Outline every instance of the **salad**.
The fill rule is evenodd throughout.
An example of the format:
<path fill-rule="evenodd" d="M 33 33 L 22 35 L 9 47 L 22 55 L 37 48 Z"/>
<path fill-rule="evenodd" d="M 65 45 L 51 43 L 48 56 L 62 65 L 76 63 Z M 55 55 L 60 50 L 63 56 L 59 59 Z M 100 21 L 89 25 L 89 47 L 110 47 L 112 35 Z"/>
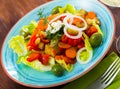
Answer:
<path fill-rule="evenodd" d="M 33 20 L 29 24 L 22 27 L 19 33 L 21 34 L 14 36 L 9 40 L 9 48 L 13 49 L 14 52 L 18 55 L 18 59 L 17 63 L 18 65 L 21 63 L 25 64 L 34 69 L 42 72 L 49 71 L 55 75 L 57 76 L 61 76 L 64 74 L 64 70 L 69 72 L 73 69 L 76 62 L 81 63 L 79 64 L 84 64 L 88 63 L 92 59 L 93 53 L 95 47 L 99 47 L 102 44 L 103 34 L 100 27 L 100 22 L 98 18 L 96 13 L 92 11 L 87 11 L 83 9 L 75 9 L 75 7 L 70 4 L 66 4 L 64 7 L 60 6 L 55 7 L 51 10 L 51 14 L 48 16 L 44 16 L 43 13 L 44 10 L 40 10 L 39 14 L 38 14 L 40 18 L 38 22 Z"/>

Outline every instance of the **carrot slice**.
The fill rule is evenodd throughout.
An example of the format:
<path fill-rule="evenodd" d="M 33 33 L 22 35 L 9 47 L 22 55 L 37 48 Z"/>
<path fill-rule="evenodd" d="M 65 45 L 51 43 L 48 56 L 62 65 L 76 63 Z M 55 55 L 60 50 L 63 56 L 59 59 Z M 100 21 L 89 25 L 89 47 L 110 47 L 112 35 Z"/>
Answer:
<path fill-rule="evenodd" d="M 58 45 L 58 47 L 65 49 L 66 49 L 71 47 L 71 45 L 61 42 L 59 42 Z"/>
<path fill-rule="evenodd" d="M 76 56 L 76 49 L 72 47 L 68 49 L 66 49 L 65 53 L 68 58 L 75 58 Z"/>
<path fill-rule="evenodd" d="M 69 58 L 64 55 L 56 55 L 55 58 L 55 60 L 64 60 L 65 62 L 65 63 L 69 64 L 73 64 L 77 61 L 74 59 Z"/>
<path fill-rule="evenodd" d="M 48 25 L 47 22 L 45 25 L 44 23 L 44 19 L 41 19 L 38 24 L 37 29 L 39 29 L 43 31 L 47 29 Z"/>
<path fill-rule="evenodd" d="M 96 16 L 95 12 L 88 12 L 88 15 L 87 13 L 86 18 L 88 18 L 93 19 L 95 16 L 96 18 Z"/>
<path fill-rule="evenodd" d="M 69 58 L 64 55 L 62 55 L 61 58 L 68 64 L 73 64 L 77 61 L 74 59 Z"/>
<path fill-rule="evenodd" d="M 61 58 L 62 60 L 61 55 L 56 55 L 55 58 L 57 60 L 61 60 Z"/>
<path fill-rule="evenodd" d="M 73 23 L 71 24 L 75 24 L 79 22 L 80 24 L 82 21 L 82 20 L 78 18 L 73 18 Z"/>

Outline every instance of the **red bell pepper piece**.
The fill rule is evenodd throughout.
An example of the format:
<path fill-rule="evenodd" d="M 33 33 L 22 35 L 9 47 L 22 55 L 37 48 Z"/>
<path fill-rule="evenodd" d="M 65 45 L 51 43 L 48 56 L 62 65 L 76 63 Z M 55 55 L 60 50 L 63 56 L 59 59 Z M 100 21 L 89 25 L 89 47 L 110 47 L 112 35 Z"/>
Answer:
<path fill-rule="evenodd" d="M 47 65 L 49 60 L 49 55 L 47 54 L 42 54 L 42 58 L 38 61 L 42 62 L 42 64 Z"/>
<path fill-rule="evenodd" d="M 37 37 L 35 34 L 34 37 L 33 35 L 27 45 L 28 49 L 29 50 L 33 50 L 31 49 L 38 50 L 38 45 L 35 44 L 35 39 L 36 41 Z"/>
<path fill-rule="evenodd" d="M 63 35 L 62 36 L 61 41 L 65 43 L 67 43 L 68 39 L 68 38 L 65 34 Z"/>
<path fill-rule="evenodd" d="M 47 65 L 49 60 L 49 55 L 47 54 L 42 54 L 39 52 L 34 52 L 32 53 L 28 56 L 27 61 L 31 62 L 37 59 L 42 63 L 42 64 Z"/>
<path fill-rule="evenodd" d="M 38 50 L 38 45 L 35 44 L 35 40 L 39 37 L 37 37 L 38 29 L 35 29 L 31 37 L 31 38 L 27 44 L 28 51 L 29 50 L 33 50 L 31 49 Z"/>
<path fill-rule="evenodd" d="M 60 19 L 62 22 L 66 16 L 62 16 Z"/>
<path fill-rule="evenodd" d="M 68 39 L 68 44 L 72 45 L 73 47 L 73 39 L 68 38 L 70 39 Z"/>
<path fill-rule="evenodd" d="M 31 62 L 37 59 L 41 59 L 42 58 L 41 53 L 37 52 L 34 52 L 32 53 L 28 56 L 27 61 Z"/>

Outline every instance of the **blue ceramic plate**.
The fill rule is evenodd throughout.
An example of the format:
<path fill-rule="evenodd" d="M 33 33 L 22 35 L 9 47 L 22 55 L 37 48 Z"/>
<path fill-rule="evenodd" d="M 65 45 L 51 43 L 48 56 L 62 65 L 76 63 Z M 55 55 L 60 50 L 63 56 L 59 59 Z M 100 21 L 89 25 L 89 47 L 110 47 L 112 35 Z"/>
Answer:
<path fill-rule="evenodd" d="M 111 13 L 104 5 L 100 3 L 96 0 L 59 0 L 55 0 L 43 5 L 38 7 L 30 12 L 21 19 L 16 24 L 11 30 L 7 36 L 4 42 L 2 50 L 2 62 L 1 60 L 2 66 L 7 75 L 13 80 L 18 83 L 26 86 L 39 88 L 56 86 L 59 85 L 64 84 L 68 82 L 72 81 L 84 75 L 85 74 L 97 65 L 102 59 L 105 55 L 109 49 L 113 41 L 113 39 L 115 32 L 115 25 L 113 17 Z M 67 72 L 61 77 L 57 77 L 52 74 L 49 72 L 40 72 L 33 69 L 21 63 L 22 64 L 18 65 L 16 63 L 18 58 L 16 54 L 13 51 L 13 50 L 8 47 L 8 43 L 11 38 L 12 37 L 18 35 L 21 27 L 30 23 L 31 20 L 35 20 L 38 21 L 38 17 L 39 18 L 37 14 L 40 9 L 41 8 L 45 8 L 44 15 L 49 14 L 52 8 L 58 5 L 63 6 L 64 6 L 68 3 L 69 3 L 73 5 L 77 9 L 78 9 L 82 8 L 88 11 L 93 11 L 97 13 L 97 15 L 101 22 L 101 28 L 104 35 L 103 41 L 101 46 L 95 49 L 94 50 L 93 58 L 92 59 L 89 63 L 82 65 L 78 63 L 75 64 L 73 69 L 72 72 Z"/>

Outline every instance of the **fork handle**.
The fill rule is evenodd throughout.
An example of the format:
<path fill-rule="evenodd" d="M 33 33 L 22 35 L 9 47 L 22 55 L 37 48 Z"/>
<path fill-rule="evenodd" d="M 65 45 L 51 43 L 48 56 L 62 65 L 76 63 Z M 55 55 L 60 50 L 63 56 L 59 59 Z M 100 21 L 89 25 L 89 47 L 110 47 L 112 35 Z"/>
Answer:
<path fill-rule="evenodd" d="M 102 85 L 100 84 L 102 83 L 96 82 L 95 82 L 91 84 L 85 89 L 104 89 Z"/>

